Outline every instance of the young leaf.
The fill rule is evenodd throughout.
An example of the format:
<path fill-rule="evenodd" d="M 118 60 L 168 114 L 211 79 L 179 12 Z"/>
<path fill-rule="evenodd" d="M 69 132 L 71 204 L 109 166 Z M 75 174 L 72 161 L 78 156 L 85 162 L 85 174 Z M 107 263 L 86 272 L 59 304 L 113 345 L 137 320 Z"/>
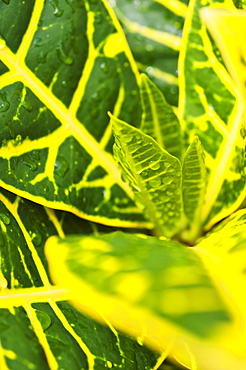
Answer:
<path fill-rule="evenodd" d="M 105 0 L 95 1 L 47 1 L 27 1 L 0 1 L 1 20 L 0 25 L 0 129 L 1 133 L 0 152 L 1 179 L 0 186 L 19 195 L 43 205 L 72 212 L 89 220 L 117 226 L 144 226 L 144 219 L 132 200 L 132 193 L 127 185 L 121 180 L 120 173 L 112 156 L 112 133 L 109 126 L 109 120 L 106 112 L 110 110 L 123 119 L 139 122 L 141 115 L 139 100 L 138 77 L 137 70 L 122 31 L 116 18 Z M 9 27 L 9 21 L 15 14 L 15 27 Z"/>
<path fill-rule="evenodd" d="M 205 27 L 198 14 L 204 5 L 204 0 L 191 0 L 189 10 L 184 29 L 184 36 L 180 56 L 179 68 L 180 84 L 179 116 L 186 125 L 186 131 L 191 141 L 196 134 L 201 141 L 206 154 L 205 162 L 208 170 L 208 182 L 201 222 L 207 230 L 214 224 L 237 209 L 245 197 L 245 181 L 244 158 L 245 145 L 243 138 L 243 108 L 238 88 L 230 78 L 226 70 L 217 58 Z M 230 9 L 235 9 L 232 0 L 226 0 L 219 2 L 212 0 L 207 0 L 206 6 L 218 5 Z"/>
<path fill-rule="evenodd" d="M 115 327 L 141 340 L 159 352 L 169 351 L 190 369 L 189 353 L 189 349 L 199 356 L 198 369 L 209 369 L 200 365 L 206 361 L 207 355 L 211 355 L 211 362 L 214 358 L 211 353 L 217 355 L 215 364 L 219 365 L 226 353 L 221 345 L 224 341 L 224 335 L 231 335 L 230 328 L 234 325 L 229 308 L 218 293 L 219 289 L 210 277 L 200 258 L 193 249 L 166 239 L 160 239 L 143 235 L 132 235 L 119 232 L 95 237 L 91 236 L 84 237 L 74 236 L 63 239 L 53 237 L 48 240 L 45 249 L 52 278 L 55 283 L 70 288 L 73 292 L 72 304 L 87 314 L 101 321 L 105 319 Z M 236 367 L 219 367 L 228 370 Z M 229 353 L 227 358 L 234 358 L 234 355 Z M 84 293 L 78 296 L 79 291 Z"/>
<path fill-rule="evenodd" d="M 79 370 L 83 369 L 96 370 L 111 368 L 130 370 L 136 369 L 136 364 L 140 369 L 154 370 L 159 362 L 159 356 L 130 338 L 117 332 L 112 326 L 102 325 L 84 316 L 67 302 L 69 294 L 65 288 L 52 286 L 46 269 L 47 261 L 44 255 L 44 244 L 49 236 L 56 235 L 65 236 L 64 231 L 74 233 L 78 232 L 92 233 L 92 228 L 89 222 L 82 220 L 71 214 L 60 211 L 56 213 L 50 209 L 46 209 L 34 203 L 21 199 L 13 194 L 3 190 L 0 195 L 0 366 L 1 370 L 17 370 L 22 369 L 45 370 L 66 369 Z"/>
<path fill-rule="evenodd" d="M 156 141 L 139 130 L 116 118 L 111 116 L 115 138 L 114 152 L 116 160 L 120 163 L 125 181 L 127 181 L 135 193 L 135 201 L 143 211 L 147 219 L 151 221 L 156 231 L 160 235 L 165 235 L 169 237 L 175 234 L 178 228 L 182 212 L 181 177 L 181 166 L 179 160 L 160 147 Z"/>
<path fill-rule="evenodd" d="M 182 153 L 182 138 L 180 125 L 179 121 L 172 108 L 166 101 L 162 93 L 148 77 L 144 73 L 141 76 L 141 82 L 140 89 L 143 112 L 140 129 L 145 133 L 155 139 L 161 147 L 174 156 L 181 159 Z"/>
<path fill-rule="evenodd" d="M 201 215 L 201 211 L 203 206 L 206 187 L 206 169 L 204 161 L 204 154 L 202 146 L 200 140 L 196 136 L 192 143 L 189 147 L 184 157 L 183 165 L 182 170 L 182 182 L 183 196 L 184 212 L 188 220 L 188 231 L 184 233 L 186 233 L 186 239 L 192 240 L 196 239 L 199 233 L 199 228 Z"/>

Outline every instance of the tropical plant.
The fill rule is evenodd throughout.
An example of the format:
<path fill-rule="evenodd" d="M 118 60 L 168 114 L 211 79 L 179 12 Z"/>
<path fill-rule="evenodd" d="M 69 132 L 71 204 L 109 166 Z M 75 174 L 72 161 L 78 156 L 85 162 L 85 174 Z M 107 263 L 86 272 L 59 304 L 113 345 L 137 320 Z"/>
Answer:
<path fill-rule="evenodd" d="M 245 72 L 246 54 L 244 44 L 246 29 L 244 0 L 148 0 L 140 1 L 116 0 L 3 0 L 0 4 L 0 314 L 0 370 L 99 370 L 107 368 L 134 370 L 180 369 L 221 370 L 244 369 L 246 365 L 246 304 L 244 296 L 245 284 L 246 223 L 245 196 Z"/>

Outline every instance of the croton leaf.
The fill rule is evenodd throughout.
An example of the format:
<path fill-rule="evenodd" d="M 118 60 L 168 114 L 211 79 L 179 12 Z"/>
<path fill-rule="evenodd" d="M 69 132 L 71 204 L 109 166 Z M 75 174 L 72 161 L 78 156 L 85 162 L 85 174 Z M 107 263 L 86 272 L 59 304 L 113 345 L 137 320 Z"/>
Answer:
<path fill-rule="evenodd" d="M 143 73 L 141 77 L 140 89 L 143 113 L 140 128 L 143 132 L 155 139 L 161 147 L 177 158 L 181 159 L 182 155 L 182 135 L 179 121 L 171 106 L 166 101 L 162 93 L 150 79 Z"/>
<path fill-rule="evenodd" d="M 182 214 L 181 174 L 181 165 L 178 159 L 159 146 L 159 144 L 151 137 L 145 134 L 140 130 L 112 116 L 113 131 L 115 136 L 114 154 L 116 159 L 120 164 L 122 168 L 124 178 L 129 184 L 135 193 L 135 201 L 143 211 L 146 217 L 154 226 L 156 233 L 160 235 L 170 236 L 174 235 L 178 228 Z"/>
<path fill-rule="evenodd" d="M 178 101 L 178 90 L 177 67 L 183 25 L 187 10 L 188 0 L 146 0 L 140 1 L 112 0 L 108 0 L 115 12 L 122 25 L 139 70 L 146 73 L 163 92 L 169 104 L 177 105 Z"/>
<path fill-rule="evenodd" d="M 208 182 L 201 222 L 207 229 L 217 222 L 237 209 L 245 197 L 245 180 L 244 157 L 245 146 L 243 138 L 243 106 L 238 87 L 229 76 L 225 68 L 219 61 L 214 52 L 214 46 L 209 37 L 204 24 L 200 19 L 199 12 L 205 5 L 208 6 L 235 9 L 232 0 L 209 0 L 205 2 L 201 0 L 191 0 L 188 14 L 184 28 L 184 36 L 179 60 L 180 84 L 179 116 L 186 127 L 186 132 L 191 141 L 196 134 L 200 139 L 206 154 L 205 161 L 208 172 Z M 231 32 L 241 32 L 237 28 Z M 230 23 L 227 29 L 229 33 Z M 239 40 L 241 35 L 237 34 Z"/>
<path fill-rule="evenodd" d="M 199 227 L 200 223 L 201 211 L 204 201 L 204 196 L 206 189 L 206 169 L 204 161 L 204 153 L 199 138 L 196 136 L 192 143 L 189 147 L 184 157 L 182 168 L 182 186 L 183 196 L 184 212 L 187 218 L 188 222 L 186 234 L 185 239 L 190 241 L 199 234 Z"/>
<path fill-rule="evenodd" d="M 129 187 L 121 180 L 120 173 L 111 153 L 113 140 L 109 125 L 108 110 L 128 121 L 139 123 L 141 115 L 139 97 L 137 68 L 134 63 L 122 31 L 111 9 L 104 0 L 96 1 L 46 1 L 42 0 L 26 1 L 19 0 L 1 2 L 0 43 L 0 123 L 1 137 L 0 146 L 1 186 L 10 191 L 46 206 L 66 210 L 88 219 L 112 225 L 125 226 L 144 225 L 144 220 L 140 210 L 134 205 Z M 9 20 L 15 17 L 14 27 L 9 27 Z"/>
<path fill-rule="evenodd" d="M 67 302 L 68 291 L 60 287 L 55 287 L 51 285 L 47 268 L 47 263 L 44 254 L 44 244 L 47 238 L 52 235 L 64 236 L 65 229 L 74 232 L 92 233 L 95 226 L 71 214 L 60 211 L 56 212 L 20 198 L 6 191 L 2 191 L 0 198 L 0 364 L 1 370 L 54 370 L 58 369 L 89 370 L 97 370 L 114 368 L 119 369 L 132 370 L 137 369 L 154 370 L 160 365 L 161 357 L 157 355 L 139 343 L 122 334 L 118 333 L 113 327 L 99 324 L 83 315 Z M 104 232 L 112 229 L 103 227 Z"/>
<path fill-rule="evenodd" d="M 107 320 L 115 327 L 141 340 L 157 351 L 165 351 L 179 362 L 191 369 L 191 351 L 197 359 L 197 369 L 236 369 L 236 366 L 219 366 L 225 359 L 246 365 L 244 360 L 240 362 L 235 355 L 237 348 L 223 348 L 225 341 L 233 342 L 233 333 L 238 323 L 231 305 L 216 284 L 207 269 L 202 263 L 203 259 L 195 248 L 188 247 L 164 238 L 160 239 L 140 234 L 134 235 L 118 232 L 96 236 L 69 236 L 64 239 L 52 237 L 48 240 L 45 249 L 48 260 L 50 272 L 54 282 L 72 290 L 71 303 L 80 310 L 100 321 Z M 211 356 L 209 363 L 214 361 L 217 366 L 205 367 L 207 356 Z M 245 340 L 241 345 L 245 348 Z M 82 299 L 85 294 L 86 302 Z M 78 291 L 84 294 L 79 296 Z"/>

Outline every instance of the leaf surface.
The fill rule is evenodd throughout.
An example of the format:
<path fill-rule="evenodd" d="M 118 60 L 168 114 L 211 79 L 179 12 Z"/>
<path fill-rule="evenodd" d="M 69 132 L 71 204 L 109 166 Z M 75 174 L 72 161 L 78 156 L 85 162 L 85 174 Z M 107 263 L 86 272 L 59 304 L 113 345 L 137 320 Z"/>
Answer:
<path fill-rule="evenodd" d="M 13 194 L 3 190 L 0 195 L 0 344 L 0 362 L 1 370 L 54 370 L 58 369 L 89 370 L 100 370 L 104 368 L 112 368 L 130 370 L 138 369 L 154 370 L 160 362 L 159 356 L 140 344 L 119 333 L 112 327 L 106 324 L 102 325 L 84 316 L 67 302 L 69 295 L 68 291 L 61 287 L 55 287 L 51 284 L 47 268 L 47 261 L 44 255 L 44 244 L 49 236 L 54 235 L 64 236 L 64 231 L 76 233 L 78 232 L 91 233 L 96 226 L 71 214 L 59 211 L 55 212 L 26 200 L 17 197 Z M 111 228 L 102 227 L 103 232 L 108 232 Z"/>
<path fill-rule="evenodd" d="M 217 334 L 221 333 L 220 329 L 227 328 L 231 321 L 231 316 L 230 312 L 218 293 L 218 289 L 204 267 L 199 256 L 190 248 L 164 238 L 160 239 L 143 235 L 130 235 L 123 233 L 118 232 L 105 235 L 83 237 L 79 236 L 73 236 L 63 239 L 53 237 L 48 240 L 45 249 L 49 264 L 50 273 L 54 282 L 70 288 L 75 292 L 71 303 L 87 314 L 101 321 L 106 318 L 115 327 L 141 340 L 159 352 L 170 350 L 187 358 L 187 350 L 182 345 L 186 340 L 188 345 L 201 338 L 204 345 L 210 341 L 218 347 L 221 339 Z M 86 303 L 75 293 L 82 290 L 86 295 L 87 299 Z"/>
<path fill-rule="evenodd" d="M 200 222 L 201 212 L 204 202 L 204 197 L 206 189 L 206 169 L 204 161 L 204 154 L 202 146 L 200 141 L 198 137 L 196 137 L 188 148 L 184 158 L 182 169 L 182 188 L 183 194 L 184 212 L 188 220 L 188 230 L 186 233 L 186 239 L 191 240 L 197 238 L 197 234 L 199 234 L 199 228 Z"/>
<path fill-rule="evenodd" d="M 122 31 L 110 7 L 103 0 L 95 2 L 77 0 L 74 2 L 62 0 L 58 2 L 38 0 L 26 3 L 19 0 L 0 4 L 1 23 L 0 58 L 0 103 L 1 137 L 0 146 L 1 186 L 26 198 L 52 208 L 63 209 L 90 220 L 112 225 L 125 226 L 144 225 L 144 220 L 139 210 L 132 201 L 132 193 L 126 184 L 121 181 L 120 174 L 112 156 L 112 136 L 106 111 L 110 110 L 123 119 L 139 122 L 141 114 L 139 102 L 138 78 L 137 71 Z M 16 17 L 15 26 L 10 29 L 8 20 L 13 18 L 14 13 Z"/>
<path fill-rule="evenodd" d="M 160 147 L 158 143 L 153 139 L 139 130 L 118 119 L 111 116 L 113 130 L 115 137 L 114 151 L 116 160 L 119 162 L 122 168 L 124 178 L 129 184 L 135 193 L 135 200 L 145 215 L 152 223 L 157 233 L 160 235 L 172 236 L 177 231 L 182 213 L 181 176 L 181 166 L 179 160 Z"/>
<path fill-rule="evenodd" d="M 237 209 L 245 197 L 245 184 L 244 153 L 245 149 L 243 127 L 243 107 L 238 88 L 229 76 L 225 68 L 216 56 L 219 51 L 208 36 L 205 26 L 198 15 L 205 3 L 201 0 L 192 0 L 184 29 L 184 36 L 181 50 L 179 67 L 180 75 L 180 89 L 179 116 L 186 128 L 186 132 L 191 142 L 196 134 L 201 141 L 206 155 L 205 162 L 208 169 L 208 182 L 204 205 L 202 212 L 202 223 L 207 230 L 214 224 Z M 232 1 L 228 0 L 214 1 L 208 0 L 206 6 L 235 9 Z"/>
<path fill-rule="evenodd" d="M 182 135 L 179 121 L 171 106 L 166 101 L 162 93 L 151 81 L 145 74 L 141 74 L 141 80 L 140 89 L 143 113 L 140 128 L 143 132 L 156 140 L 160 146 L 164 148 L 168 152 L 181 160 L 182 154 Z"/>
<path fill-rule="evenodd" d="M 122 25 L 131 49 L 140 71 L 146 73 L 161 90 L 164 94 L 169 104 L 177 105 L 178 99 L 178 90 L 177 65 L 183 26 L 185 15 L 186 17 L 188 0 L 181 1 L 177 0 L 161 0 L 138 2 L 122 0 L 113 1 L 109 1 Z"/>

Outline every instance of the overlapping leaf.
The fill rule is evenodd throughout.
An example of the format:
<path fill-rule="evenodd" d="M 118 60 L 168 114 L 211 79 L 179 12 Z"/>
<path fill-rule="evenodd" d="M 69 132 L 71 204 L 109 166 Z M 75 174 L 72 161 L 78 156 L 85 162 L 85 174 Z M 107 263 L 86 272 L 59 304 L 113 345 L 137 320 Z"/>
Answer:
<path fill-rule="evenodd" d="M 103 1 L 48 1 L 40 0 L 24 2 L 19 0 L 0 3 L 1 20 L 0 25 L 0 58 L 1 62 L 0 91 L 0 125 L 1 135 L 0 146 L 1 186 L 24 197 L 50 207 L 71 211 L 84 218 L 118 226 L 141 225 L 144 221 L 141 213 L 133 203 L 131 190 L 121 180 L 119 171 L 110 152 L 112 148 L 112 136 L 108 124 L 109 120 L 106 112 L 110 110 L 123 119 L 140 122 L 140 110 L 136 68 L 120 27 L 109 6 Z M 9 20 L 15 18 L 15 25 L 9 28 Z"/>
<path fill-rule="evenodd" d="M 197 134 L 206 152 L 206 164 L 209 174 L 208 183 L 204 206 L 202 212 L 202 222 L 207 228 L 228 215 L 238 207 L 244 198 L 245 192 L 244 152 L 245 148 L 243 137 L 242 120 L 243 109 L 238 88 L 230 78 L 226 70 L 218 60 L 214 52 L 215 46 L 211 44 L 206 29 L 199 16 L 199 11 L 205 4 L 202 0 L 191 0 L 190 9 L 186 22 L 179 67 L 180 75 L 180 115 L 185 123 L 190 140 Z M 205 5 L 234 9 L 233 1 L 228 0 L 214 1 L 210 0 Z"/>
<path fill-rule="evenodd" d="M 141 80 L 140 89 L 143 113 L 140 128 L 143 132 L 155 139 L 161 147 L 181 160 L 182 154 L 182 135 L 179 121 L 171 106 L 166 101 L 162 93 L 151 81 L 145 74 L 141 74 Z"/>
<path fill-rule="evenodd" d="M 154 81 L 164 94 L 168 102 L 173 105 L 177 105 L 178 95 L 177 66 L 178 56 L 180 47 L 181 37 L 184 19 L 186 15 L 188 0 L 154 0 L 135 1 L 117 0 L 108 0 L 115 11 L 118 18 L 121 22 L 128 41 L 140 71 L 147 73 L 150 78 Z"/>
<path fill-rule="evenodd" d="M 144 235 L 129 235 L 118 232 L 95 237 L 91 236 L 82 237 L 74 236 L 63 239 L 53 237 L 48 240 L 46 250 L 51 275 L 55 282 L 71 289 L 75 293 L 71 303 L 87 314 L 91 315 L 99 320 L 106 318 L 116 327 L 136 337 L 140 338 L 158 351 L 169 351 L 177 360 L 190 368 L 189 346 L 198 360 L 197 368 L 202 370 L 206 368 L 200 366 L 214 350 L 218 365 L 226 354 L 220 345 L 224 342 L 224 335 L 229 335 L 232 340 L 230 328 L 235 326 L 228 303 L 221 300 L 220 291 L 201 262 L 201 257 L 196 254 L 193 249 L 166 239 L 162 240 Z M 87 297 L 87 304 L 77 295 L 77 291 L 84 291 Z M 228 353 L 228 359 L 237 359 L 232 353 Z M 228 366 L 221 368 L 229 370 Z M 211 362 L 215 358 L 211 355 Z"/>
<path fill-rule="evenodd" d="M 135 193 L 135 201 L 143 211 L 146 217 L 153 225 L 157 234 L 171 237 L 177 232 L 182 215 L 183 207 L 181 189 L 181 165 L 178 159 L 159 146 L 155 140 L 141 131 L 112 116 L 112 125 L 115 138 L 114 152 L 116 160 L 119 162 L 122 168 L 124 178 L 129 184 Z"/>
<path fill-rule="evenodd" d="M 158 356 L 143 346 L 121 334 L 111 327 L 101 325 L 83 315 L 67 303 L 68 294 L 67 290 L 51 285 L 46 267 L 47 263 L 44 254 L 44 243 L 49 235 L 57 235 L 64 236 L 64 230 L 75 232 L 92 233 L 94 226 L 68 213 L 51 211 L 28 201 L 21 199 L 10 193 L 3 191 L 0 197 L 0 344 L 0 360 L 1 370 L 21 370 L 34 369 L 38 370 L 73 369 L 97 370 L 114 368 L 127 370 L 136 368 L 150 370 L 156 368 L 158 361 Z"/>

